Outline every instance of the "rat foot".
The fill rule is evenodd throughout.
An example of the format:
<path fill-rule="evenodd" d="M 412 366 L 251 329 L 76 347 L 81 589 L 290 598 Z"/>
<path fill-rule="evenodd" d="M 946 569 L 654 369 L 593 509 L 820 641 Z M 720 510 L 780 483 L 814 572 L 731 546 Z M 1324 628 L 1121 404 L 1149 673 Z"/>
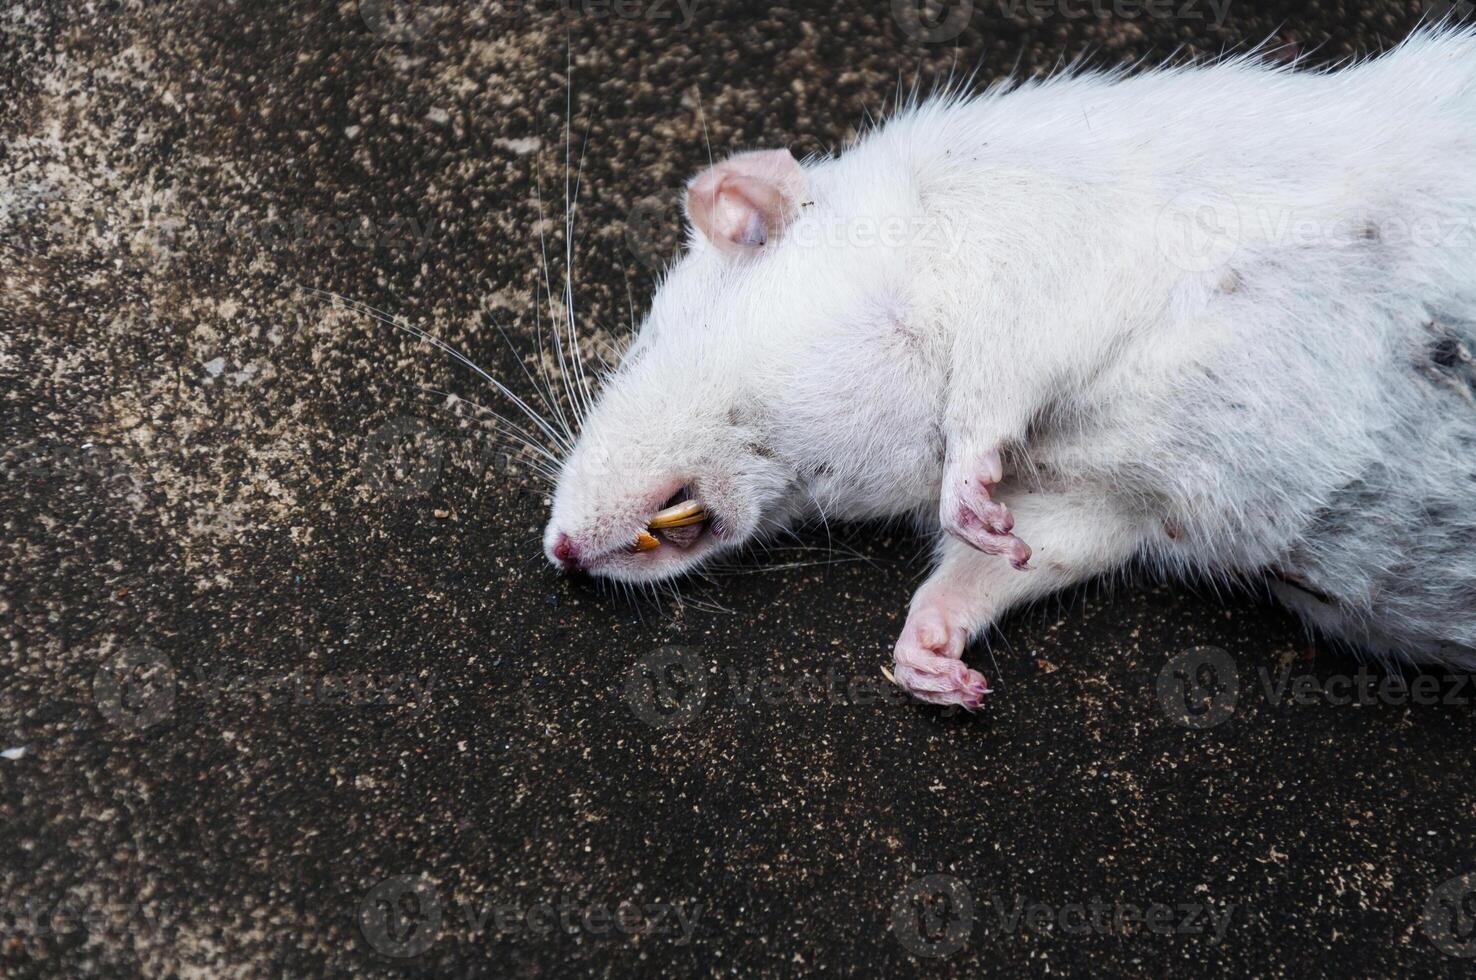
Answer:
<path fill-rule="evenodd" d="M 894 682 L 920 700 L 939 705 L 960 705 L 971 710 L 978 708 L 989 689 L 984 676 L 962 664 L 961 657 L 967 638 L 967 631 L 949 625 L 942 610 L 932 606 L 925 606 L 911 611 L 894 650 Z"/>
<path fill-rule="evenodd" d="M 1002 480 L 1002 462 L 998 449 L 984 454 L 975 470 L 958 479 L 951 473 L 945 481 L 942 509 L 942 523 L 946 531 L 983 553 L 1006 556 L 1014 568 L 1021 570 L 1026 568 L 1032 552 L 1026 543 L 1013 534 L 1014 518 L 1007 506 L 993 499 L 990 489 Z"/>

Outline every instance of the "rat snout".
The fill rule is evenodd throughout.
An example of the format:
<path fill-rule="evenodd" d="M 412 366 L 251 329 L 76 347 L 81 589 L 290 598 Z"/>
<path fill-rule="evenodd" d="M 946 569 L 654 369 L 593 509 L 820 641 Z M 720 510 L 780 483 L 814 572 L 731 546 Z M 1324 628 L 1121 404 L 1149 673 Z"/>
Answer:
<path fill-rule="evenodd" d="M 545 535 L 545 551 L 551 563 L 565 572 L 581 571 L 616 577 L 650 579 L 674 574 L 689 566 L 708 537 L 721 537 L 723 529 L 689 483 L 668 480 L 659 490 L 641 497 L 629 507 L 618 508 L 625 516 L 616 518 L 614 509 L 603 509 L 601 517 L 580 522 L 559 514 L 551 521 Z"/>
<path fill-rule="evenodd" d="M 549 552 L 550 557 L 554 564 L 568 571 L 576 571 L 580 569 L 579 558 L 579 548 L 566 533 L 558 533 Z"/>

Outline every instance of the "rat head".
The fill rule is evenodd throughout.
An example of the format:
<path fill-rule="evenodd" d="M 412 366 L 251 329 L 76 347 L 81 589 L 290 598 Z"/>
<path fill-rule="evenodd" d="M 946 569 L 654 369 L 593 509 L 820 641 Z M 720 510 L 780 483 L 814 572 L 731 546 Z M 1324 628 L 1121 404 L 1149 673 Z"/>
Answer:
<path fill-rule="evenodd" d="M 889 499 L 886 472 L 893 466 L 915 475 L 904 450 L 893 459 L 884 446 L 889 433 L 902 442 L 928 425 L 890 418 L 911 401 L 883 396 L 895 372 L 914 369 L 918 359 L 895 350 L 906 297 L 894 288 L 899 249 L 816 233 L 824 214 L 855 213 L 857 202 L 818 186 L 834 162 L 803 168 L 787 150 L 741 153 L 701 173 L 687 187 L 688 248 L 658 289 L 649 314 L 617 371 L 607 379 L 561 472 L 543 542 L 547 556 L 557 567 L 628 581 L 650 581 L 675 575 L 821 507 L 831 516 L 860 495 Z"/>

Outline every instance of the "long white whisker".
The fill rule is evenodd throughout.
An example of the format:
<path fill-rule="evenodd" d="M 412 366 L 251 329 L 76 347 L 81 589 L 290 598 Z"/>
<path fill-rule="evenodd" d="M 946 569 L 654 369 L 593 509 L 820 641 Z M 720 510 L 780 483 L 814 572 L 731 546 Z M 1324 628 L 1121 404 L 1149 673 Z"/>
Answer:
<path fill-rule="evenodd" d="M 540 356 L 537 362 L 540 375 L 544 379 L 545 387 L 548 392 L 553 411 L 561 427 L 566 433 L 570 433 L 570 441 L 573 441 L 572 429 L 549 376 L 546 360 L 547 347 L 544 338 L 540 301 L 541 285 L 535 283 L 534 307 L 536 344 Z"/>
<path fill-rule="evenodd" d="M 566 152 L 566 186 L 565 279 L 565 299 L 571 354 L 575 367 L 576 379 L 582 391 L 585 416 L 592 406 L 593 399 L 584 365 L 584 360 L 578 337 L 577 322 L 572 281 L 574 224 L 579 192 L 582 182 L 582 170 L 587 152 L 590 123 L 586 123 L 586 130 L 583 138 L 578 169 L 575 176 L 572 200 L 568 197 L 567 162 L 567 147 Z M 572 70 L 569 85 L 572 91 Z M 569 125 L 566 121 L 566 134 Z"/>
<path fill-rule="evenodd" d="M 420 385 L 421 390 L 466 404 L 490 416 L 507 427 L 507 430 L 497 430 L 502 437 L 516 440 L 527 448 L 537 453 L 557 467 L 561 461 L 543 446 L 533 441 L 530 433 L 510 420 L 488 407 L 453 393 L 425 385 Z"/>
<path fill-rule="evenodd" d="M 539 238 L 543 280 L 542 287 L 549 306 L 549 320 L 560 381 L 577 423 L 582 421 L 578 414 L 578 400 L 574 395 L 570 380 L 570 374 L 562 339 L 557 320 L 553 313 L 553 294 L 548 260 L 547 239 L 542 226 L 543 206 L 540 175 L 537 182 L 536 199 L 540 217 L 539 228 Z M 563 424 L 566 428 L 570 427 L 566 417 Z M 561 406 L 560 416 L 565 417 Z"/>
<path fill-rule="evenodd" d="M 537 380 L 529 370 L 523 358 L 516 345 L 496 317 L 489 317 L 518 361 L 519 367 L 535 393 L 544 404 L 545 408 L 551 408 L 554 398 L 551 387 L 546 386 L 540 387 Z M 574 441 L 574 435 L 565 425 L 564 432 L 570 444 Z"/>
<path fill-rule="evenodd" d="M 506 397 L 557 444 L 567 451 L 569 447 L 562 436 L 555 430 L 517 394 L 453 347 L 419 328 L 403 322 L 383 311 L 369 305 L 332 292 L 298 284 L 294 284 L 308 292 L 328 297 L 356 312 L 370 316 L 374 319 L 428 343 L 452 357 L 472 370 Z"/>

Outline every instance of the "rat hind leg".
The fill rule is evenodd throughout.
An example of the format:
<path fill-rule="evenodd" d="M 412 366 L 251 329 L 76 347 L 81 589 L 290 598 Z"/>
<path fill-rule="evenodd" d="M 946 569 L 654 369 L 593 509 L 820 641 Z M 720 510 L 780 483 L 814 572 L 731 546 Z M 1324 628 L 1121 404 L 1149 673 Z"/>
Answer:
<path fill-rule="evenodd" d="M 968 641 L 1011 608 L 1111 570 L 1130 559 L 1144 540 L 1142 523 L 1122 515 L 1107 498 L 1085 490 L 1050 493 L 1003 494 L 1020 528 L 1026 528 L 1037 545 L 1038 566 L 1024 571 L 1012 568 L 1009 556 L 983 552 L 955 535 L 942 537 L 937 567 L 913 598 L 907 619 L 894 650 L 894 681 L 924 702 L 978 708 L 989 688 L 984 677 L 961 662 Z"/>

